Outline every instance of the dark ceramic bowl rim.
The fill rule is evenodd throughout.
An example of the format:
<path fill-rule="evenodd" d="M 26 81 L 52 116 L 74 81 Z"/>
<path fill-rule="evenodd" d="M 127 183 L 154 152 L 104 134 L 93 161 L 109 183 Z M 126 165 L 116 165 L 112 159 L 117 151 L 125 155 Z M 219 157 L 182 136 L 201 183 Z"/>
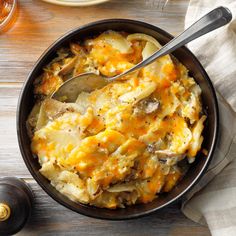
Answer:
<path fill-rule="evenodd" d="M 75 36 L 80 33 L 80 31 L 86 28 L 98 26 L 105 23 L 129 23 L 142 26 L 148 29 L 153 30 L 161 34 L 170 38 L 174 38 L 172 35 L 156 26 L 140 21 L 128 19 L 116 19 L 107 19 L 94 22 L 81 26 L 69 31 L 60 37 L 52 44 L 48 47 L 36 62 L 33 67 L 22 87 L 17 106 L 16 121 L 17 132 L 18 142 L 23 159 L 28 169 L 33 177 L 36 181 L 47 194 L 57 202 L 66 207 L 78 213 L 95 218 L 101 219 L 112 220 L 124 220 L 137 218 L 148 215 L 156 211 L 169 205 L 174 203 L 190 190 L 200 179 L 205 172 L 211 161 L 216 145 L 218 138 L 219 121 L 219 117 L 218 104 L 215 90 L 206 72 L 201 64 L 191 51 L 187 48 L 183 47 L 186 52 L 192 57 L 194 63 L 198 64 L 200 71 L 209 87 L 213 96 L 214 115 L 215 117 L 213 138 L 212 139 L 212 144 L 208 153 L 207 160 L 201 170 L 192 182 L 181 192 L 177 196 L 163 204 L 159 206 L 149 210 L 133 214 L 132 215 L 111 217 L 101 216 L 98 214 L 90 214 L 85 211 L 81 211 L 77 208 L 72 206 L 66 202 L 58 198 L 56 194 L 52 193 L 48 187 L 40 181 L 37 175 L 33 169 L 30 162 L 27 158 L 23 147 L 21 133 L 20 122 L 22 102 L 22 99 L 27 88 L 32 82 L 31 76 L 39 63 L 53 51 L 53 49 L 65 39 L 72 35 Z M 98 212 L 100 208 L 96 208 Z"/>

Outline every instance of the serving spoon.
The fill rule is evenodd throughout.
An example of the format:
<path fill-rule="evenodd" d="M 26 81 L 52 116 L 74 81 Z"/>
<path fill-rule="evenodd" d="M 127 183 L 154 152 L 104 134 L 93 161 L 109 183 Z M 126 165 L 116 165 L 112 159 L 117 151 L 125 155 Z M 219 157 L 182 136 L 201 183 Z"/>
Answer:
<path fill-rule="evenodd" d="M 103 87 L 109 83 L 146 66 L 153 62 L 158 58 L 168 54 L 197 38 L 225 25 L 231 21 L 232 15 L 229 9 L 221 6 L 213 10 L 205 15 L 196 22 L 191 25 L 191 26 L 178 36 L 174 38 L 153 54 L 130 69 L 120 74 L 110 78 L 92 73 L 86 73 L 80 74 L 66 81 L 52 94 L 51 98 L 59 100 L 63 97 L 63 101 L 68 102 L 75 102 L 78 96 L 82 92 L 90 92 L 94 90 L 99 89 Z"/>

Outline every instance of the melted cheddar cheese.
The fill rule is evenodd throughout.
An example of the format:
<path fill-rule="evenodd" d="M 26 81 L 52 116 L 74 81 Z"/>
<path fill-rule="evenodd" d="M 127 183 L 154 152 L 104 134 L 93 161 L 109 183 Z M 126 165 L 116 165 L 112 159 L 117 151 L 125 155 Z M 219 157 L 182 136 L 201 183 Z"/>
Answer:
<path fill-rule="evenodd" d="M 200 97 L 201 89 L 189 75 L 187 69 L 173 57 L 168 55 L 158 59 L 148 66 L 106 86 L 90 93 L 82 92 L 74 103 L 64 103 L 49 98 L 52 93 L 66 80 L 78 74 L 86 72 L 99 73 L 106 76 L 113 76 L 123 72 L 149 56 L 162 46 L 151 36 L 140 34 L 128 34 L 123 32 L 107 31 L 94 38 L 91 38 L 79 43 L 71 43 L 69 47 L 58 50 L 58 57 L 46 66 L 42 75 L 36 79 L 34 92 L 38 100 L 28 119 L 27 124 L 32 141 L 31 145 L 32 151 L 38 158 L 41 167 L 40 171 L 51 183 L 56 189 L 74 201 L 106 208 L 115 208 L 133 204 L 150 202 L 163 192 L 169 192 L 183 176 L 188 165 L 186 161 L 193 162 L 203 142 L 202 132 L 206 116 L 202 114 L 202 109 Z M 180 161 L 185 163 L 185 167 L 179 165 Z"/>

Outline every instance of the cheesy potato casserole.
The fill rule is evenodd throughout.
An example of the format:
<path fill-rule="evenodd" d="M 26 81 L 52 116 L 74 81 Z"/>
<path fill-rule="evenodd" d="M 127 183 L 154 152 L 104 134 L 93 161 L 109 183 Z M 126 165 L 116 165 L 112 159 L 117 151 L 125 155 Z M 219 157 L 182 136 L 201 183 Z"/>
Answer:
<path fill-rule="evenodd" d="M 75 42 L 58 51 L 58 56 L 45 67 L 42 74 L 35 80 L 34 89 L 36 103 L 27 121 L 28 130 L 32 141 L 31 146 L 33 154 L 37 157 L 41 166 L 40 173 L 44 175 L 57 190 L 72 200 L 78 202 L 106 208 L 116 208 L 139 203 L 146 203 L 151 201 L 163 192 L 169 192 L 185 174 L 190 163 L 194 161 L 203 141 L 202 133 L 206 117 L 203 113 L 200 96 L 201 90 L 194 80 L 189 76 L 188 71 L 177 59 L 170 55 L 163 56 L 144 68 L 91 93 L 82 92 L 74 103 L 67 103 L 50 99 L 50 95 L 66 80 L 76 75 L 87 72 L 92 72 L 110 77 L 121 73 L 148 57 L 161 47 L 157 40 L 146 34 L 128 34 L 124 32 L 106 31 L 98 36 L 86 39 L 82 42 Z"/>

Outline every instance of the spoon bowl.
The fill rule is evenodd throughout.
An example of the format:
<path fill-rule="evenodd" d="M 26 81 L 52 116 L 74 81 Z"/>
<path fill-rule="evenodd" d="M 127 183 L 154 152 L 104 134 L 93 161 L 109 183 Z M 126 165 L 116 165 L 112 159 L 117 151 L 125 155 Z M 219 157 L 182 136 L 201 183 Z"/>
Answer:
<path fill-rule="evenodd" d="M 78 96 L 81 92 L 91 92 L 96 89 L 99 89 L 103 87 L 109 83 L 108 79 L 102 76 L 92 73 L 83 73 L 64 82 L 59 88 L 59 89 L 54 92 L 51 97 L 54 99 L 59 100 L 66 102 L 75 102 Z"/>

